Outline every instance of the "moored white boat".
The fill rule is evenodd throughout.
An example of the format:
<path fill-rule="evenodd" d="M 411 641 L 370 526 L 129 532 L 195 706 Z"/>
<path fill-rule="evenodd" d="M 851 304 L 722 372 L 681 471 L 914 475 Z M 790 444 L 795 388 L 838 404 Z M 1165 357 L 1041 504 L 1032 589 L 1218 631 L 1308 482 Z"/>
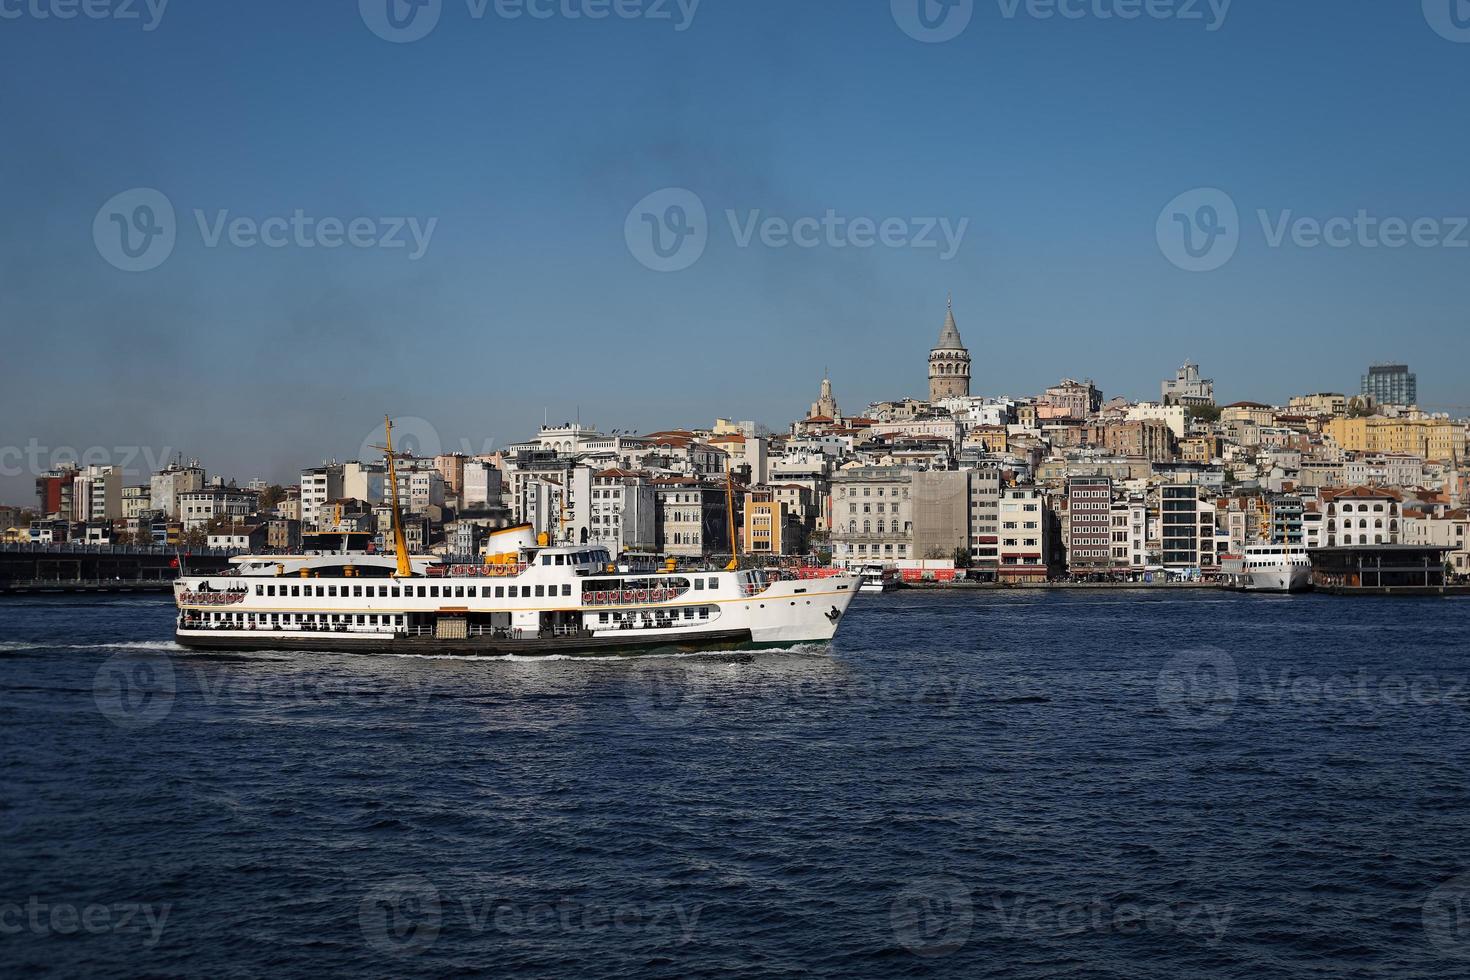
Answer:
<path fill-rule="evenodd" d="M 869 564 L 861 567 L 859 574 L 861 583 L 859 591 L 879 593 L 897 589 L 900 584 L 899 572 L 895 568 L 878 564 Z"/>
<path fill-rule="evenodd" d="M 1305 591 L 1311 588 L 1311 562 L 1306 548 L 1283 544 L 1259 544 L 1246 547 L 1242 556 L 1229 555 L 1222 558 L 1222 576 L 1228 586 L 1245 591 L 1288 593 Z"/>

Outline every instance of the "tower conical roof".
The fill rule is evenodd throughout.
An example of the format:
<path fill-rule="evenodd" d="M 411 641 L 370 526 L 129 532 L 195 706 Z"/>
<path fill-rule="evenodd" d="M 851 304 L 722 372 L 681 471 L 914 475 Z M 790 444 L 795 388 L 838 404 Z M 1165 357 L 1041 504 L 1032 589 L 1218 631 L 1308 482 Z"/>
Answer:
<path fill-rule="evenodd" d="M 937 343 L 934 350 L 946 349 L 954 349 L 963 350 L 964 346 L 954 318 L 951 299 L 948 305 L 946 318 Z"/>

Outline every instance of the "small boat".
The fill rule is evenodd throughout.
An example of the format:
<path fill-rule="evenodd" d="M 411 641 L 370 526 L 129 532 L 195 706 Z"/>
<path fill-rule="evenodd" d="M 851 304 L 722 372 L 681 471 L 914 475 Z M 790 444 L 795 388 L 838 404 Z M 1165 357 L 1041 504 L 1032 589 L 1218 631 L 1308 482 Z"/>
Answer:
<path fill-rule="evenodd" d="M 881 593 L 897 589 L 901 583 L 898 571 L 894 568 L 877 564 L 864 566 L 860 571 L 860 591 Z"/>
<path fill-rule="evenodd" d="M 1310 559 L 1307 550 L 1300 546 L 1281 544 L 1259 544 L 1246 547 L 1242 555 L 1227 555 L 1222 558 L 1221 572 L 1227 587 L 1249 592 L 1291 593 L 1305 591 L 1311 588 L 1312 572 Z"/>

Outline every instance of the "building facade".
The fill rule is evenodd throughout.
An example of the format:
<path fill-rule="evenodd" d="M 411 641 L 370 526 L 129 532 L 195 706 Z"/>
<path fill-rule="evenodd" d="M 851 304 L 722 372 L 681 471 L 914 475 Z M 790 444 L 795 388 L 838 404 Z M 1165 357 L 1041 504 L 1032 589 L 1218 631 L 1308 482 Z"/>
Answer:
<path fill-rule="evenodd" d="M 1418 404 L 1417 377 L 1405 364 L 1378 364 L 1370 367 L 1368 373 L 1361 377 L 1360 394 L 1381 405 L 1410 406 Z"/>

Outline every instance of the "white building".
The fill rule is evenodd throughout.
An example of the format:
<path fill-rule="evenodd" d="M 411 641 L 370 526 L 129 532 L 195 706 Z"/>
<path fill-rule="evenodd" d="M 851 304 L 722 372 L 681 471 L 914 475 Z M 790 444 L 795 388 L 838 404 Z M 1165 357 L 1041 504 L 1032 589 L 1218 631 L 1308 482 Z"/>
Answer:
<path fill-rule="evenodd" d="M 304 527 L 314 528 L 319 526 L 325 505 L 330 502 L 343 499 L 343 467 L 336 464 L 328 464 L 321 467 L 305 470 L 301 473 L 301 520 Z"/>
<path fill-rule="evenodd" d="M 179 520 L 181 516 L 178 495 L 184 492 L 203 489 L 206 477 L 204 469 L 193 460 L 187 465 L 171 462 L 164 470 L 152 475 L 150 482 L 150 509 L 162 513 L 170 520 Z"/>
<path fill-rule="evenodd" d="M 465 510 L 482 510 L 499 506 L 502 498 L 503 478 L 501 470 L 493 464 L 485 460 L 473 459 L 466 461 L 464 466 L 461 505 Z"/>
<path fill-rule="evenodd" d="M 185 532 L 203 528 L 216 519 L 241 520 L 255 513 L 259 499 L 253 492 L 235 487 L 214 486 L 179 494 L 178 499 Z"/>
<path fill-rule="evenodd" d="M 1164 381 L 1162 385 L 1162 399 L 1165 404 L 1175 404 L 1184 406 L 1197 405 L 1206 405 L 1211 406 L 1215 404 L 1214 384 L 1213 380 L 1200 378 L 1199 365 L 1187 361 L 1176 373 L 1175 379 Z"/>
<path fill-rule="evenodd" d="M 1141 403 L 1129 407 L 1125 416 L 1128 421 L 1157 420 L 1165 422 L 1177 440 L 1185 438 L 1187 429 L 1187 411 L 1183 404 L 1167 404 Z"/>
<path fill-rule="evenodd" d="M 81 522 L 114 521 L 123 518 L 122 497 L 122 477 L 120 469 L 115 466 L 89 465 L 78 472 L 73 483 L 72 498 L 73 510 L 72 519 Z"/>

